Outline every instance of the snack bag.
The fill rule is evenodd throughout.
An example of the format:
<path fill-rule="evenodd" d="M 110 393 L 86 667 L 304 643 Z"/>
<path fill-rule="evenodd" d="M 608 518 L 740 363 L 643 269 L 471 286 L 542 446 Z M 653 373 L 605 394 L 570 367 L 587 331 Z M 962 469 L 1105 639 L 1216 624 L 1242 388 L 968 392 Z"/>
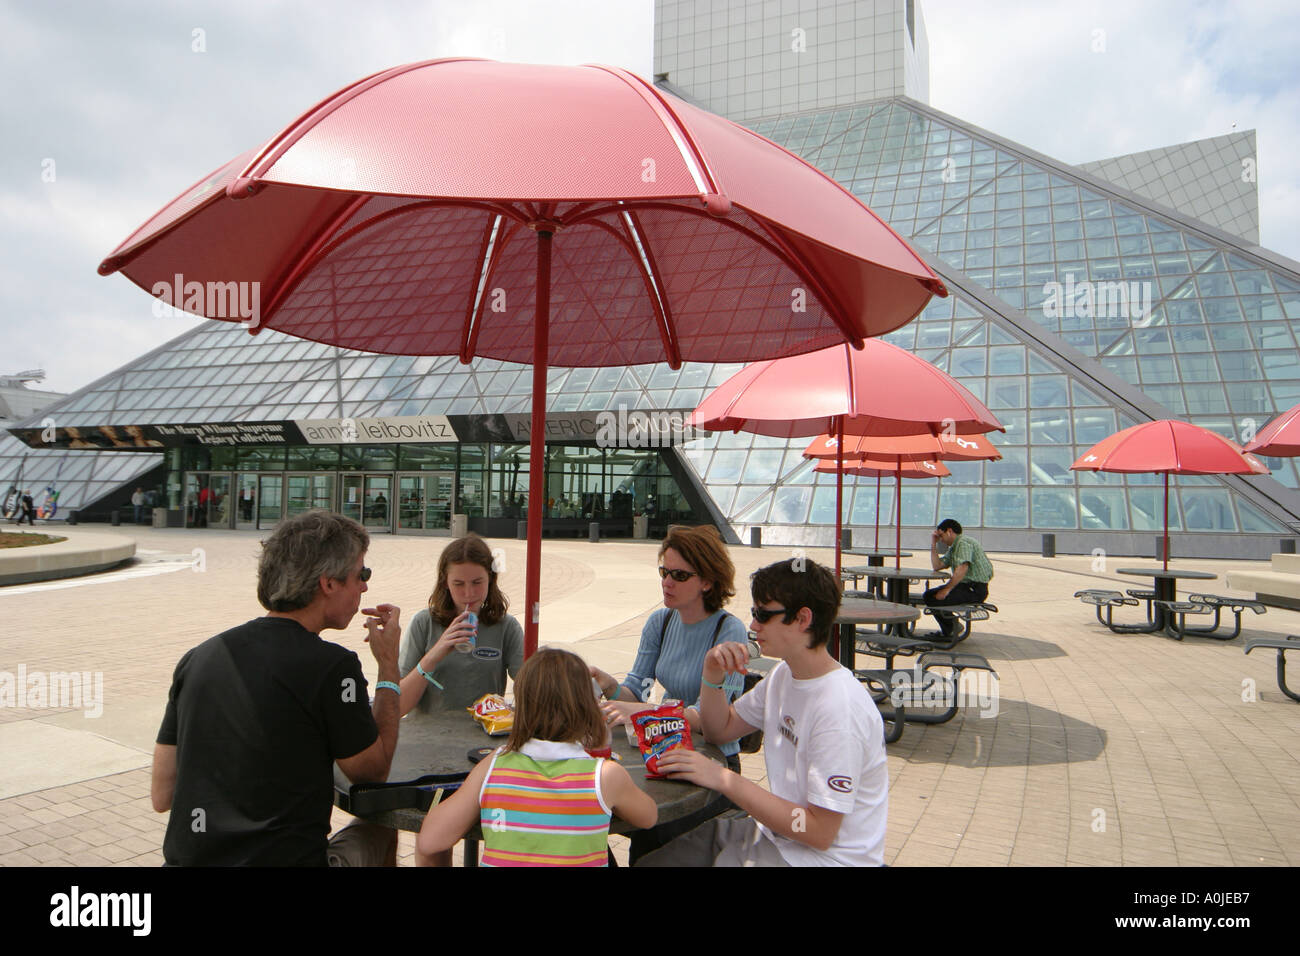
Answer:
<path fill-rule="evenodd" d="M 693 750 L 690 728 L 684 717 L 683 706 L 679 705 L 663 706 L 633 714 L 631 720 L 638 739 L 639 748 L 645 762 L 648 779 L 663 779 L 665 775 L 659 772 L 658 760 L 662 755 L 679 748 Z"/>
<path fill-rule="evenodd" d="M 473 706 L 467 709 L 489 736 L 500 736 L 508 734 L 513 726 L 513 711 L 502 696 L 497 694 L 485 694 L 477 700 Z"/>

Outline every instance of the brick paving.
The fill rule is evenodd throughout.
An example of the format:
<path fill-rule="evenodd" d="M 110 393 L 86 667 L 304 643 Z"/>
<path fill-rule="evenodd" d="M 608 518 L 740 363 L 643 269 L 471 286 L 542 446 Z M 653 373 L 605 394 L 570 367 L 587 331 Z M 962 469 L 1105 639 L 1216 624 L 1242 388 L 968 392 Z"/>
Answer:
<path fill-rule="evenodd" d="M 1273 652 L 1243 655 L 1245 636 L 1300 632 L 1300 614 L 1278 610 L 1245 620 L 1245 635 L 1231 642 L 1110 633 L 1071 594 L 1080 587 L 1135 587 L 1135 581 L 1096 567 L 1092 556 L 993 555 L 997 574 L 990 599 L 1003 610 L 959 648 L 986 656 L 999 675 L 996 718 L 969 707 L 947 725 L 909 725 L 900 741 L 889 746 L 890 810 L 885 860 L 893 865 L 1298 865 L 1300 854 L 1300 708 L 1275 687 Z M 0 671 L 90 671 L 104 674 L 103 714 L 89 719 L 77 707 L 0 707 L 0 748 L 24 755 L 21 766 L 0 765 L 0 866 L 156 866 L 167 818 L 149 805 L 149 762 L 172 670 L 181 653 L 220 630 L 261 613 L 254 592 L 257 533 L 142 529 L 133 535 L 153 562 L 183 569 L 146 577 L 96 576 L 67 588 L 0 588 Z M 659 602 L 653 542 L 544 543 L 542 642 L 570 644 L 591 662 L 619 673 L 631 664 L 642 623 Z M 367 562 L 376 571 L 368 597 L 401 605 L 406 619 L 426 603 L 443 538 L 375 536 Z M 493 540 L 506 564 L 502 583 L 522 617 L 524 542 Z M 790 555 L 788 548 L 732 548 L 741 581 L 753 568 Z M 1202 590 L 1228 595 L 1221 576 L 1229 568 L 1267 563 L 1188 560 L 1174 564 L 1220 574 Z M 326 635 L 360 652 L 370 678 L 375 674 L 358 621 L 353 630 Z M 762 783 L 762 757 L 745 758 L 745 774 Z M 399 863 L 411 863 L 413 834 L 401 834 Z M 749 603 L 743 586 L 731 608 L 742 613 Z M 1111 556 L 1110 567 L 1150 562 Z M 615 855 L 626 858 L 626 840 L 614 837 Z M 829 552 L 810 549 L 809 557 L 828 561 Z M 30 756 L 34 740 L 46 749 Z"/>

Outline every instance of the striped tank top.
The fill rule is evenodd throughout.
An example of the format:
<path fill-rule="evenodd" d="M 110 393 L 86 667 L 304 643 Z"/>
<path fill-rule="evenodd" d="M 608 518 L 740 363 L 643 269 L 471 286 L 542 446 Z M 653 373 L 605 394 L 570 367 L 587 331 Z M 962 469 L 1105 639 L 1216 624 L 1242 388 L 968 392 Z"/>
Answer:
<path fill-rule="evenodd" d="M 484 866 L 547 866 L 554 865 L 603 866 L 607 864 L 606 846 L 611 813 L 600 791 L 599 779 L 604 758 L 591 758 L 577 743 L 531 740 L 519 751 L 496 754 L 480 793 L 480 820 L 484 846 L 480 863 Z"/>

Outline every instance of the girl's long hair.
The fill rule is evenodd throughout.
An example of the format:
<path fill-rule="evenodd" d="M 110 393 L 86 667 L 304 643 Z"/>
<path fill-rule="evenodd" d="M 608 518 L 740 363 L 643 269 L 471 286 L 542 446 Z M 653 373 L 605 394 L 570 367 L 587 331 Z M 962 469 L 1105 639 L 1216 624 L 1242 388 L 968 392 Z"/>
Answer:
<path fill-rule="evenodd" d="M 558 648 L 541 648 L 522 665 L 514 684 L 515 710 L 513 728 L 506 745 L 508 751 L 518 751 L 531 739 L 577 743 L 589 750 L 605 747 L 609 731 L 595 696 L 589 668 L 578 655 Z"/>
<path fill-rule="evenodd" d="M 493 555 L 485 540 L 473 533 L 454 540 L 444 548 L 439 559 L 435 586 L 429 600 L 430 615 L 444 627 L 448 626 L 463 610 L 452 601 L 447 582 L 449 567 L 453 564 L 471 563 L 481 566 L 487 572 L 489 579 L 488 593 L 479 611 L 480 623 L 486 626 L 494 625 L 505 616 L 508 609 L 508 600 L 498 586 L 498 575 L 494 567 Z"/>

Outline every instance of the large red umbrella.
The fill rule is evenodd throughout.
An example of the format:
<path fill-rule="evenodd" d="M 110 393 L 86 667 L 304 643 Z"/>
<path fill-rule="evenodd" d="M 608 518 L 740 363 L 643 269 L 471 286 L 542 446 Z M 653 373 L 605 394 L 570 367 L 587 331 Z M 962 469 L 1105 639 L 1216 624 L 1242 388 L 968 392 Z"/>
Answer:
<path fill-rule="evenodd" d="M 352 349 L 393 354 L 480 356 L 533 364 L 525 635 L 528 653 L 537 645 L 546 381 L 548 365 L 588 366 L 752 360 L 881 335 L 914 318 L 943 284 L 896 234 L 829 177 L 751 131 L 662 93 L 649 83 L 616 68 L 536 66 L 450 58 L 397 67 L 359 81 L 321 102 L 265 144 L 234 159 L 174 200 L 128 237 L 99 267 L 102 274 L 117 272 L 184 310 Z"/>
<path fill-rule="evenodd" d="M 1279 415 L 1257 433 L 1253 440 L 1243 446 L 1246 452 L 1273 457 L 1293 457 L 1300 456 L 1300 404 Z"/>
<path fill-rule="evenodd" d="M 865 471 L 853 467 L 866 458 L 893 463 L 890 467 L 896 467 L 908 462 L 968 460 L 999 460 L 1002 456 L 985 435 L 960 435 L 943 432 L 936 435 L 928 431 L 921 434 L 902 436 L 844 436 L 842 454 L 839 439 L 829 434 L 816 437 L 803 452 L 804 457 L 822 460 L 843 460 L 843 473 L 877 478 L 875 548 L 879 549 L 879 510 L 881 477 L 892 472 L 888 468 Z M 901 566 L 901 481 L 896 486 L 896 568 Z M 815 470 L 822 473 L 833 471 L 834 467 L 823 468 L 820 460 Z M 903 477 L 941 477 L 930 473 Z"/>
<path fill-rule="evenodd" d="M 859 351 L 842 345 L 805 354 L 754 363 L 721 384 L 697 407 L 690 420 L 693 425 L 710 430 L 744 431 L 786 438 L 832 434 L 842 441 L 845 434 L 909 435 L 924 431 L 967 435 L 1005 429 L 988 408 L 962 385 L 936 367 L 892 344 L 872 339 Z M 842 475 L 837 472 L 835 549 L 837 574 L 841 567 Z"/>
<path fill-rule="evenodd" d="M 1070 469 L 1124 473 L 1162 473 L 1164 477 L 1164 509 L 1163 562 L 1167 570 L 1169 550 L 1168 523 L 1168 486 L 1170 474 L 1268 474 L 1268 469 L 1254 456 L 1244 452 L 1236 443 L 1202 427 L 1175 420 L 1156 420 L 1127 428 L 1108 437 L 1092 447 L 1072 465 Z"/>

